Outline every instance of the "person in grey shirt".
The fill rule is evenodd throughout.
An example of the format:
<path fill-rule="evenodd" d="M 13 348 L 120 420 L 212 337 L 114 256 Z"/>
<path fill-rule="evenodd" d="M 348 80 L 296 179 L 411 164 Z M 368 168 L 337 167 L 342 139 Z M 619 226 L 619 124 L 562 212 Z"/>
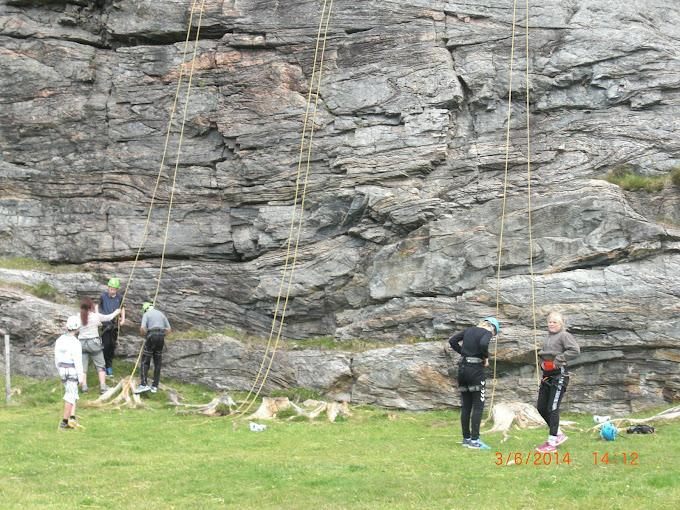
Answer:
<path fill-rule="evenodd" d="M 143 315 L 140 330 L 141 334 L 145 336 L 145 340 L 142 357 L 141 380 L 141 384 L 135 391 L 135 393 L 142 393 L 148 391 L 153 393 L 157 392 L 160 381 L 160 377 L 162 361 L 162 353 L 165 337 L 171 330 L 170 324 L 166 316 L 149 302 L 145 302 L 142 307 L 142 311 Z M 152 358 L 154 365 L 153 381 L 151 388 L 147 384 L 147 378 Z"/>
<path fill-rule="evenodd" d="M 557 447 L 569 438 L 560 429 L 559 425 L 560 415 L 560 405 L 569 382 L 568 362 L 576 358 L 580 352 L 580 348 L 571 334 L 566 331 L 564 317 L 558 312 L 554 311 L 549 314 L 547 319 L 548 335 L 539 354 L 541 358 L 542 377 L 536 406 L 539 412 L 549 427 L 549 436 L 547 441 L 536 448 L 538 452 L 548 453 L 556 451 Z"/>

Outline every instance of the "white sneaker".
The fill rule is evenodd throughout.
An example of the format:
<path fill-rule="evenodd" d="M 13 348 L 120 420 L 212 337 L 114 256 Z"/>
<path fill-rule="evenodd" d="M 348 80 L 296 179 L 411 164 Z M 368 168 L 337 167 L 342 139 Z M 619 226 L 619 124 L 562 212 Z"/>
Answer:
<path fill-rule="evenodd" d="M 151 390 L 151 388 L 149 386 L 145 385 L 139 385 L 134 391 L 135 394 L 140 394 Z"/>
<path fill-rule="evenodd" d="M 561 433 L 557 435 L 554 446 L 558 446 L 567 441 L 568 437 L 563 433 Z"/>
<path fill-rule="evenodd" d="M 152 393 L 156 393 L 158 390 L 159 389 L 155 386 L 151 386 L 150 391 Z"/>

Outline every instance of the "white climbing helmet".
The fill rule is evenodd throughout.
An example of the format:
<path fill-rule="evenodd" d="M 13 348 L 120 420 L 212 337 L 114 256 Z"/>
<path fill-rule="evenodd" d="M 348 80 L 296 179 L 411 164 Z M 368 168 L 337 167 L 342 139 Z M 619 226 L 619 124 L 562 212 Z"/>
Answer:
<path fill-rule="evenodd" d="M 74 331 L 80 329 L 81 327 L 81 321 L 79 316 L 78 315 L 74 315 L 69 317 L 66 322 L 66 329 L 70 331 Z"/>

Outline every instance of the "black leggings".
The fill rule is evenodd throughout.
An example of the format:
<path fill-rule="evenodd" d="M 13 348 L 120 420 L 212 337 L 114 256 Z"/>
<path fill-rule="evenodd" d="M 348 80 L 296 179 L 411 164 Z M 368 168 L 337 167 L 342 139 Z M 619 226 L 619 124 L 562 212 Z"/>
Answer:
<path fill-rule="evenodd" d="M 154 334 L 147 337 L 144 346 L 142 360 L 141 384 L 145 386 L 147 385 L 147 377 L 152 358 L 154 365 L 153 382 L 152 386 L 159 387 L 162 361 L 162 352 L 164 345 L 164 335 Z"/>
<path fill-rule="evenodd" d="M 539 390 L 538 398 L 536 406 L 539 412 L 550 428 L 550 436 L 556 436 L 559 428 L 559 407 L 569 382 L 569 376 L 561 372 L 554 375 L 548 375 L 544 372 L 542 381 Z"/>
<path fill-rule="evenodd" d="M 103 352 L 105 364 L 105 368 L 112 368 L 112 361 L 114 356 L 118 334 L 118 324 L 113 324 L 104 327 L 102 334 Z"/>
<path fill-rule="evenodd" d="M 475 440 L 479 439 L 479 431 L 484 407 L 485 397 L 485 379 L 482 364 L 469 364 L 463 363 L 459 366 L 458 381 L 461 394 L 461 423 L 463 438 Z"/>

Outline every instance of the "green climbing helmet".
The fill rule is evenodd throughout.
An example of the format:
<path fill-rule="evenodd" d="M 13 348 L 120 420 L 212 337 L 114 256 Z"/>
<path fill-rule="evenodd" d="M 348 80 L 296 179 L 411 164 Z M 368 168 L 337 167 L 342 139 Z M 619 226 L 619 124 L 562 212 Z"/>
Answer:
<path fill-rule="evenodd" d="M 142 313 L 144 313 L 154 306 L 153 305 L 151 302 L 144 302 L 142 306 Z"/>
<path fill-rule="evenodd" d="M 114 278 L 110 278 L 107 283 L 108 287 L 115 288 L 117 289 L 120 288 L 120 282 L 119 278 L 118 278 L 112 277 Z"/>
<path fill-rule="evenodd" d="M 500 333 L 501 327 L 499 321 L 494 317 L 487 317 L 482 320 L 492 325 L 495 329 L 496 334 Z"/>

